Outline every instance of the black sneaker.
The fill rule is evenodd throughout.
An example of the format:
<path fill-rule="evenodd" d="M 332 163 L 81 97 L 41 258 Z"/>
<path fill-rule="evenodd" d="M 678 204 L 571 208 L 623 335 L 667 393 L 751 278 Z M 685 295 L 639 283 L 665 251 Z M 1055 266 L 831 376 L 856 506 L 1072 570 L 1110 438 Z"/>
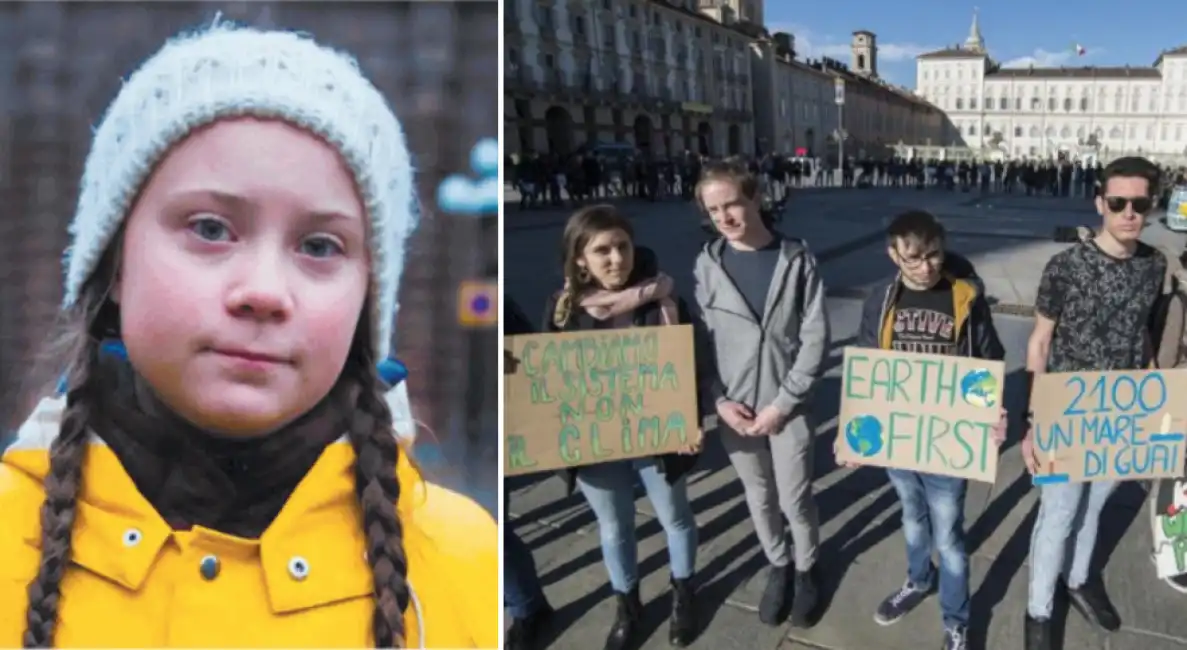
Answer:
<path fill-rule="evenodd" d="M 807 572 L 796 571 L 794 580 L 793 599 L 791 609 L 791 626 L 799 628 L 808 628 L 814 623 L 816 610 L 819 603 L 819 581 L 817 569 L 818 565 L 814 564 Z"/>
<path fill-rule="evenodd" d="M 899 590 L 889 596 L 879 605 L 874 618 L 879 625 L 887 626 L 895 623 L 915 608 L 929 596 L 930 588 L 916 586 L 909 579 Z"/>
<path fill-rule="evenodd" d="M 945 626 L 944 636 L 943 650 L 968 650 L 967 630 L 965 626 Z"/>
<path fill-rule="evenodd" d="M 535 650 L 542 647 L 543 634 L 554 612 L 552 606 L 546 605 L 543 608 L 524 618 L 513 619 L 510 627 L 507 632 L 505 649 L 510 650 Z"/>
<path fill-rule="evenodd" d="M 1069 599 L 1072 606 L 1082 616 L 1091 623 L 1108 632 L 1117 631 L 1121 626 L 1120 618 L 1109 598 L 1102 581 L 1096 580 L 1091 580 L 1077 589 L 1067 589 Z"/>
<path fill-rule="evenodd" d="M 768 574 L 767 581 L 759 606 L 759 618 L 762 623 L 773 626 L 781 624 L 786 612 L 786 599 L 788 588 L 790 566 L 772 566 Z"/>

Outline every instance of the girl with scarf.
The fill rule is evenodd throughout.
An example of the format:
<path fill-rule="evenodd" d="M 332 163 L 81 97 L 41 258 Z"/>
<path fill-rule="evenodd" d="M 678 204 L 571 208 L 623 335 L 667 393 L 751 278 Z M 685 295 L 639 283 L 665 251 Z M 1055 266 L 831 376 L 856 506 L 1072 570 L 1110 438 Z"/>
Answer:
<path fill-rule="evenodd" d="M 352 59 L 298 34 L 218 26 L 171 41 L 127 80 L 99 126 L 85 166 L 66 264 L 63 341 L 71 351 L 60 395 L 40 402 L 0 461 L 0 647 L 310 647 L 495 648 L 499 634 L 497 526 L 484 510 L 461 495 L 424 483 L 395 433 L 378 361 L 387 358 L 406 241 L 416 222 L 412 168 L 401 124 Z"/>
<path fill-rule="evenodd" d="M 695 633 L 692 579 L 697 545 L 697 527 L 687 494 L 686 475 L 695 464 L 697 449 L 688 449 L 686 453 L 615 461 L 566 470 L 571 490 L 574 481 L 585 496 L 598 521 L 603 556 L 618 603 L 617 615 L 604 646 L 608 650 L 634 646 L 641 633 L 642 604 L 639 596 L 634 487 L 637 478 L 642 483 L 668 538 L 673 606 L 670 624 L 670 643 L 679 647 L 690 644 Z M 675 325 L 693 322 L 684 302 L 676 296 L 671 278 L 659 272 L 653 252 L 634 246 L 632 225 L 610 205 L 596 205 L 579 210 L 567 222 L 562 241 L 565 288 L 548 301 L 544 318 L 544 329 L 551 332 Z"/>

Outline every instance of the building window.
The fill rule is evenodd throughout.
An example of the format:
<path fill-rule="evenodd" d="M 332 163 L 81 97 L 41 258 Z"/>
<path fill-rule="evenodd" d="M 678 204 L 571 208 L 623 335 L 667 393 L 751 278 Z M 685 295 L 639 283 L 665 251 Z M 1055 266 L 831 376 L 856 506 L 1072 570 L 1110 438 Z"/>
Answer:
<path fill-rule="evenodd" d="M 969 108 L 974 111 L 977 107 L 977 99 L 976 97 L 972 97 L 969 101 Z"/>
<path fill-rule="evenodd" d="M 976 128 L 975 124 L 971 124 L 967 127 L 967 131 L 968 135 L 973 136 L 977 135 L 976 134 Z"/>
<path fill-rule="evenodd" d="M 1087 112 L 1088 110 L 1089 101 L 1087 97 L 1080 98 L 1080 112 Z"/>
<path fill-rule="evenodd" d="M 1029 133 L 1030 138 L 1036 138 L 1040 136 L 1040 132 L 1038 126 L 1031 126 Z"/>
<path fill-rule="evenodd" d="M 1041 110 L 1041 102 L 1040 98 L 1036 97 L 1031 97 L 1030 108 L 1032 111 L 1036 111 Z"/>
<path fill-rule="evenodd" d="M 1015 110 L 1017 111 L 1021 111 L 1022 109 L 1022 99 L 1020 98 L 1015 98 Z"/>
<path fill-rule="evenodd" d="M 586 36 L 585 21 L 584 17 L 580 16 L 576 16 L 574 19 L 574 31 L 576 35 L 582 36 Z"/>
<path fill-rule="evenodd" d="M 1052 97 L 1048 99 L 1047 110 L 1053 113 L 1056 109 L 1056 99 Z"/>
<path fill-rule="evenodd" d="M 955 109 L 958 110 L 963 110 L 963 98 L 956 98 L 955 101 Z"/>
<path fill-rule="evenodd" d="M 1072 108 L 1072 98 L 1065 98 L 1063 102 L 1063 108 L 1066 112 L 1070 112 Z"/>
<path fill-rule="evenodd" d="M 1066 139 L 1070 137 L 1071 133 L 1070 127 L 1064 126 L 1060 132 L 1060 138 Z"/>
<path fill-rule="evenodd" d="M 1016 126 L 1014 129 L 1014 136 L 1017 137 L 1022 137 L 1023 135 L 1023 128 L 1020 126 Z"/>

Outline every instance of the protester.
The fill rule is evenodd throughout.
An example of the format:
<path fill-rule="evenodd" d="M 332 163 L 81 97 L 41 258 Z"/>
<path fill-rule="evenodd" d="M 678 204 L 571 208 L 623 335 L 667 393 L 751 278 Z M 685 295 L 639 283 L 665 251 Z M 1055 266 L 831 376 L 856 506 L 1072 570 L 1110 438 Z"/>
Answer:
<path fill-rule="evenodd" d="M 888 283 L 874 287 L 863 307 L 857 345 L 903 352 L 964 356 L 1002 361 L 1006 353 L 997 333 L 989 306 L 981 287 L 967 278 L 976 274 L 968 261 L 945 251 L 945 229 L 932 214 L 916 210 L 898 215 L 887 228 L 887 253 L 899 271 Z M 964 517 L 967 479 L 899 469 L 887 469 L 887 475 L 900 499 L 907 554 L 907 579 L 901 587 L 882 601 L 874 615 L 879 625 L 893 625 L 920 604 L 937 585 L 944 627 L 944 650 L 966 650 L 970 600 L 968 555 L 965 544 Z M 991 435 L 994 443 L 1000 446 L 1006 431 L 1005 411 Z M 932 562 L 933 551 L 939 556 L 939 569 Z"/>
<path fill-rule="evenodd" d="M 512 620 L 506 632 L 505 650 L 533 650 L 543 647 L 543 636 L 554 611 L 543 591 L 531 551 L 507 522 L 504 514 L 503 536 L 504 544 L 504 605 Z M 504 335 L 520 335 L 534 333 L 534 328 L 515 300 L 504 298 Z M 507 359 L 504 363 L 514 363 L 514 359 Z M 505 496 L 504 513 L 508 509 Z M 509 497 L 510 491 L 505 489 L 504 493 Z"/>
<path fill-rule="evenodd" d="M 758 180 L 744 168 L 730 165 L 708 165 L 695 189 L 696 199 L 721 236 L 705 244 L 695 262 L 696 298 L 707 344 L 697 355 L 713 359 L 716 374 L 707 396 L 718 412 L 721 441 L 744 486 L 748 507 L 765 554 L 771 566 L 759 607 L 760 621 L 777 626 L 787 615 L 788 589 L 795 583 L 790 612 L 794 626 L 813 624 L 819 598 L 819 579 L 816 564 L 819 540 L 818 514 L 812 491 L 813 428 L 808 400 L 820 376 L 829 338 L 824 292 L 815 259 L 803 242 L 782 236 L 766 227 L 759 213 Z M 789 522 L 794 543 L 794 564 L 784 530 L 784 518 Z"/>
<path fill-rule="evenodd" d="M 1151 323 L 1155 305 L 1162 292 L 1167 267 L 1165 257 L 1155 249 L 1139 241 L 1146 217 L 1153 208 L 1158 170 L 1149 160 L 1136 157 L 1123 157 L 1105 166 L 1095 202 L 1103 224 L 1093 238 L 1076 244 L 1052 257 L 1043 270 L 1035 306 L 1035 324 L 1026 349 L 1028 377 L 1044 373 L 1146 369 L 1152 361 Z M 1088 575 L 1103 506 L 1118 484 L 1112 480 L 1083 483 L 1053 483 L 1040 486 L 1041 504 L 1031 537 L 1029 593 L 1025 631 L 1025 650 L 1053 649 L 1051 614 L 1057 587 L 1066 589 L 1071 605 L 1089 621 L 1107 631 L 1119 630 L 1121 622 L 1099 576 Z M 1031 474 L 1040 467 L 1029 425 L 1020 450 Z"/>
<path fill-rule="evenodd" d="M 643 635 L 635 527 L 635 481 L 641 481 L 668 538 L 673 604 L 670 625 L 670 642 L 680 648 L 691 643 L 696 627 L 693 579 L 697 546 L 697 525 L 687 495 L 686 473 L 695 465 L 698 449 L 686 449 L 686 453 L 622 460 L 583 466 L 566 472 L 571 485 L 574 480 L 585 496 L 598 521 L 604 561 L 618 602 L 617 615 L 605 643 L 606 650 L 614 650 L 635 645 Z M 594 205 L 578 211 L 567 222 L 562 238 L 564 288 L 548 300 L 544 318 L 544 329 L 551 332 L 674 325 L 692 322 L 686 306 L 677 296 L 671 278 L 660 272 L 653 252 L 635 245 L 631 224 L 611 205 Z"/>
<path fill-rule="evenodd" d="M 85 166 L 66 264 L 62 346 L 72 351 L 62 392 L 41 401 L 0 463 L 0 558 L 0 647 L 263 647 L 492 648 L 499 638 L 497 526 L 475 502 L 423 481 L 395 434 L 376 363 L 388 356 L 406 241 L 416 225 L 412 164 L 400 123 L 352 59 L 296 34 L 218 25 L 171 41 L 127 80 L 97 129 Z"/>

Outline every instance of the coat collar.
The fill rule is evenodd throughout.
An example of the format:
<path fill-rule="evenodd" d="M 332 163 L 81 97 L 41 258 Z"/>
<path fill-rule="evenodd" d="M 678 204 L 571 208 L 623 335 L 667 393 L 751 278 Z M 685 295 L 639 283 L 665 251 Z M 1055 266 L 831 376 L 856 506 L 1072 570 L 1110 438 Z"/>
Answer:
<path fill-rule="evenodd" d="M 72 545 L 74 562 L 134 592 L 143 585 L 164 545 L 218 547 L 225 556 L 258 561 L 262 568 L 272 611 L 280 614 L 374 593 L 372 574 L 365 556 L 360 510 L 354 491 L 355 452 L 345 437 L 328 446 L 295 490 L 273 522 L 258 540 L 242 539 L 200 527 L 175 533 L 136 488 L 111 449 L 92 435 L 82 469 L 83 484 L 78 503 Z M 58 433 L 66 399 L 44 399 L 19 431 L 15 442 L 4 452 L 3 463 L 27 476 L 18 488 L 40 491 L 49 467 L 49 448 Z M 426 484 L 404 454 L 400 455 L 396 473 L 402 490 L 396 511 L 405 523 L 405 547 L 409 562 L 409 588 L 416 579 L 430 580 L 431 576 L 417 576 L 415 554 L 429 542 L 415 524 L 415 513 L 426 497 Z M 420 647 L 424 634 L 419 602 L 413 591 L 408 643 L 412 647 Z M 40 526 L 35 516 L 17 522 L 27 543 L 40 547 Z M 290 567 L 294 558 L 304 559 L 312 569 L 304 579 L 295 580 Z"/>

